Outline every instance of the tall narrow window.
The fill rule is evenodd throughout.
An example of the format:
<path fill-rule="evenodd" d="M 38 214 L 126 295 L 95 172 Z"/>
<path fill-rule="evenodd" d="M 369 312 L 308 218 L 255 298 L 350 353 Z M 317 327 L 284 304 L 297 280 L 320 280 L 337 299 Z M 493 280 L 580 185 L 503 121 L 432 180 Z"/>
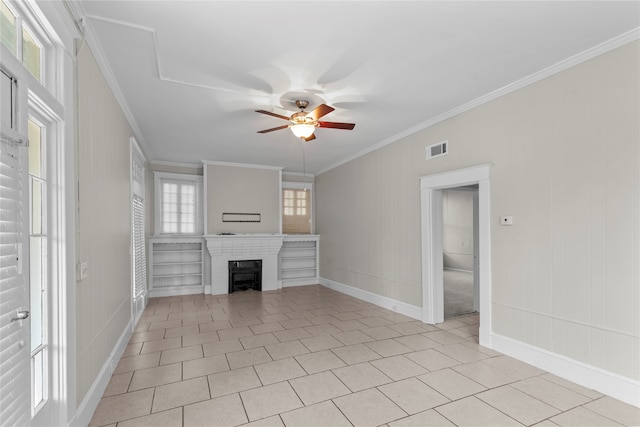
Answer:
<path fill-rule="evenodd" d="M 46 208 L 47 204 L 47 182 L 45 146 L 45 128 L 33 119 L 29 118 L 28 122 L 29 154 L 30 220 L 30 232 L 29 236 L 30 254 L 29 262 L 30 268 L 30 287 L 31 334 L 32 410 L 36 414 L 48 398 L 48 318 L 47 309 L 48 305 L 47 260 L 48 237 Z"/>
<path fill-rule="evenodd" d="M 283 191 L 283 233 L 288 234 L 308 234 L 311 232 L 310 213 L 310 192 L 306 189 L 289 189 L 285 188 Z"/>

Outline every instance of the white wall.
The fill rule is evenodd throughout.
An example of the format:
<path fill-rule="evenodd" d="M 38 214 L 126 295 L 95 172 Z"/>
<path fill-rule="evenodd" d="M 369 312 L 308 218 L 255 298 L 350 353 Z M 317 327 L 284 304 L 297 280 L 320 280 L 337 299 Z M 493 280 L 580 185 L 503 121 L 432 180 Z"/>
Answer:
<path fill-rule="evenodd" d="M 320 270 L 321 277 L 421 307 L 420 195 L 417 177 L 491 162 L 491 228 L 493 332 L 572 359 L 636 380 L 640 379 L 640 89 L 640 43 L 635 41 L 426 129 L 338 167 L 316 177 L 316 230 L 321 237 Z M 449 155 L 424 161 L 424 147 L 448 139 Z M 513 215 L 514 226 L 498 227 L 500 215 Z"/>
<path fill-rule="evenodd" d="M 132 132 L 97 64 L 87 44 L 82 44 L 77 54 L 77 87 L 78 135 L 76 149 L 77 162 L 76 173 L 78 196 L 76 215 L 76 262 L 86 261 L 88 265 L 88 278 L 75 283 L 76 301 L 76 406 L 80 404 L 87 395 L 108 358 L 131 320 L 131 272 L 130 247 L 131 238 L 129 148 L 129 140 Z"/>

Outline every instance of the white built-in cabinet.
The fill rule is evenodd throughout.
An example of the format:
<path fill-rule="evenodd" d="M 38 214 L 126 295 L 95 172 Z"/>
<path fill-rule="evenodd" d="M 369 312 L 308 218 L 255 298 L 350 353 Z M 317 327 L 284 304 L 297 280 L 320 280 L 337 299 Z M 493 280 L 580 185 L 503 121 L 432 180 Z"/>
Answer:
<path fill-rule="evenodd" d="M 317 284 L 319 279 L 318 269 L 319 239 L 319 235 L 286 235 L 279 255 L 279 269 L 280 277 L 283 287 L 312 284 Z"/>
<path fill-rule="evenodd" d="M 150 297 L 193 294 L 202 293 L 204 289 L 204 239 L 197 237 L 173 237 L 150 238 L 149 243 L 149 260 L 150 278 L 149 289 Z"/>

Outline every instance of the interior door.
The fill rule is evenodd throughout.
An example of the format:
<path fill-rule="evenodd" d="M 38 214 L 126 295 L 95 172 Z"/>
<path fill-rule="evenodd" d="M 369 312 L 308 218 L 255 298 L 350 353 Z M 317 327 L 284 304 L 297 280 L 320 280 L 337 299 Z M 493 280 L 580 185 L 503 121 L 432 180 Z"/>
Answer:
<path fill-rule="evenodd" d="M 1 144 L 0 165 L 0 351 L 0 425 L 29 425 L 31 419 L 30 400 L 30 333 L 28 276 L 27 259 L 28 249 L 25 243 L 25 184 L 24 163 L 26 148 L 22 145 L 7 141 L 3 136 Z"/>

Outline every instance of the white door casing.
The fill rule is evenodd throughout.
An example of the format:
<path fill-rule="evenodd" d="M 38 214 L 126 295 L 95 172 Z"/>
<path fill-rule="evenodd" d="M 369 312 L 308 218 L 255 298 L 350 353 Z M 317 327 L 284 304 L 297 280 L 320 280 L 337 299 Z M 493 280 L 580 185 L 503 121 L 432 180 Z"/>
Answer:
<path fill-rule="evenodd" d="M 422 290 L 423 322 L 431 324 L 441 323 L 444 319 L 444 308 L 442 245 L 442 189 L 478 184 L 478 253 L 478 273 L 480 324 L 480 344 L 490 348 L 491 314 L 491 276 L 490 233 L 490 165 L 486 164 L 422 177 L 420 179 L 421 201 L 422 278 Z"/>

